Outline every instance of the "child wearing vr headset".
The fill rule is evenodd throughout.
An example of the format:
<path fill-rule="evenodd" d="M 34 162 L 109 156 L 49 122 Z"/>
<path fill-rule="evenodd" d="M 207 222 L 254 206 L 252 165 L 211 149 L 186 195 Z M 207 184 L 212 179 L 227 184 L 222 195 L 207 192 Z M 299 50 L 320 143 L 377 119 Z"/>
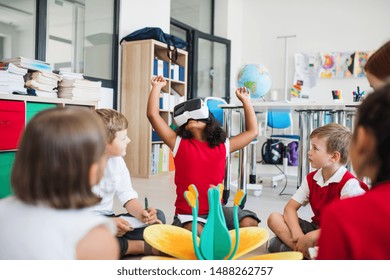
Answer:
<path fill-rule="evenodd" d="M 258 128 L 256 116 L 249 95 L 249 90 L 243 87 L 236 90 L 236 96 L 242 102 L 245 115 L 246 130 L 235 136 L 228 139 L 221 125 L 215 119 L 205 103 L 200 98 L 189 100 L 174 107 L 174 118 L 178 128 L 174 132 L 159 114 L 159 98 L 161 90 L 166 85 L 166 81 L 161 75 L 151 79 L 152 89 L 148 100 L 147 115 L 152 126 L 163 141 L 173 152 L 175 167 L 176 200 L 175 205 L 175 214 L 173 224 L 191 230 L 192 222 L 179 219 L 180 215 L 191 215 L 192 212 L 183 195 L 190 184 L 195 184 L 199 193 L 199 207 L 198 211 L 199 217 L 206 219 L 209 211 L 208 198 L 208 188 L 224 182 L 226 159 L 227 155 L 248 145 L 258 134 Z M 239 209 L 238 215 L 240 222 L 240 227 L 257 226 L 260 221 L 256 214 L 248 210 Z M 233 216 L 233 207 L 223 207 L 224 216 L 229 229 L 234 229 Z M 202 231 L 204 224 L 198 221 L 198 235 Z"/>

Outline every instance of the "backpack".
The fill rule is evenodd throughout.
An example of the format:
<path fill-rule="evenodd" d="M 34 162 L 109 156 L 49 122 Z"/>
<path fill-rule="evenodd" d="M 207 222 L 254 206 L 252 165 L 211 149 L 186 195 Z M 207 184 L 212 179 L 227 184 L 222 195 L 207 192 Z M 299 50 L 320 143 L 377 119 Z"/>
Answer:
<path fill-rule="evenodd" d="M 167 54 L 170 60 L 174 62 L 176 61 L 178 56 L 177 52 L 177 48 L 185 49 L 188 46 L 187 42 L 180 38 L 163 32 L 161 28 L 155 27 L 146 27 L 135 31 L 122 38 L 120 42 L 125 41 L 132 41 L 152 39 L 159 41 L 168 45 Z"/>
<path fill-rule="evenodd" d="M 267 139 L 267 140 L 262 146 L 262 158 L 265 164 L 282 164 L 283 158 L 282 156 L 283 152 L 283 143 L 276 139 Z"/>
<path fill-rule="evenodd" d="M 299 148 L 298 142 L 295 141 L 290 143 L 289 142 L 287 151 L 288 165 L 291 166 L 298 166 L 299 155 L 298 150 L 298 146 Z"/>

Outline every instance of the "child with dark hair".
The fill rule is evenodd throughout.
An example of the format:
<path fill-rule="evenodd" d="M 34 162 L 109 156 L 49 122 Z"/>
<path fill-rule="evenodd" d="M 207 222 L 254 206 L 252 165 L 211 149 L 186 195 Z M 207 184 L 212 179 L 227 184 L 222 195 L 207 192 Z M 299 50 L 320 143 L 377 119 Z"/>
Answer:
<path fill-rule="evenodd" d="M 97 109 L 95 112 L 103 122 L 107 136 L 107 144 L 106 155 L 108 159 L 103 178 L 98 184 L 93 187 L 93 192 L 102 199 L 100 203 L 94 206 L 92 210 L 94 213 L 111 217 L 115 220 L 118 229 L 117 238 L 120 245 L 120 253 L 122 258 L 126 255 L 153 254 L 154 249 L 145 242 L 143 238 L 143 234 L 145 227 L 136 228 L 126 220 L 126 217 L 134 217 L 139 221 L 146 224 L 165 223 L 165 216 L 162 211 L 149 206 L 146 210 L 138 199 L 138 195 L 132 185 L 129 171 L 123 158 L 126 154 L 126 148 L 130 141 L 127 135 L 128 122 L 125 116 L 121 113 L 113 109 Z M 116 215 L 113 210 L 114 200 L 115 196 L 128 213 Z M 154 254 L 159 254 L 155 249 Z"/>
<path fill-rule="evenodd" d="M 331 123 L 313 130 L 310 135 L 311 148 L 308 153 L 308 157 L 312 167 L 318 170 L 312 172 L 307 175 L 299 188 L 285 206 L 283 214 L 275 212 L 270 214 L 268 221 L 268 227 L 277 235 L 270 242 L 268 249 L 271 253 L 283 251 L 301 251 L 307 259 L 309 256 L 308 248 L 316 246 L 322 225 L 322 212 L 324 207 L 333 201 L 343 199 L 349 197 L 363 194 L 368 189 L 367 185 L 359 180 L 344 167 L 348 161 L 348 150 L 351 137 L 351 133 L 348 128 L 335 123 Z M 311 222 L 302 219 L 298 217 L 298 211 L 300 207 L 308 204 L 309 202 L 314 214 Z"/>
<path fill-rule="evenodd" d="M 388 41 L 370 56 L 364 67 L 366 75 L 371 87 L 375 90 L 384 85 L 386 80 L 386 79 L 390 78 L 390 41 Z"/>
<path fill-rule="evenodd" d="M 390 245 L 387 241 L 390 235 L 390 227 L 388 223 L 390 219 L 390 115 L 390 85 L 388 84 L 368 95 L 359 107 L 350 149 L 350 156 L 354 170 L 359 178 L 368 177 L 371 181 L 373 187 L 364 195 L 335 202 L 327 207 L 323 213 L 320 238 L 318 243 L 319 247 L 317 259 L 358 259 L 362 260 L 375 259 L 390 260 Z"/>
<path fill-rule="evenodd" d="M 191 215 L 192 212 L 183 195 L 190 184 L 194 184 L 199 192 L 199 217 L 207 219 L 208 211 L 208 189 L 213 185 L 217 185 L 224 182 L 226 162 L 227 155 L 248 145 L 258 134 L 258 130 L 256 116 L 250 99 L 249 92 L 245 87 L 236 89 L 236 95 L 243 105 L 245 116 L 246 130 L 236 136 L 228 138 L 219 124 L 208 110 L 206 105 L 202 103 L 199 108 L 199 116 L 194 116 L 184 120 L 176 131 L 172 130 L 160 115 L 159 110 L 159 98 L 161 90 L 166 84 L 166 80 L 161 75 L 151 79 L 152 89 L 148 100 L 147 115 L 154 129 L 167 146 L 173 151 L 175 167 L 176 200 L 175 205 L 175 214 L 173 224 L 191 230 L 193 222 L 180 220 L 178 215 Z M 251 226 L 257 226 L 260 221 L 256 214 L 248 210 L 239 209 L 240 227 Z M 228 229 L 234 229 L 233 216 L 233 207 L 223 207 Z M 202 231 L 204 223 L 198 223 L 198 235 Z"/>
<path fill-rule="evenodd" d="M 22 138 L 16 157 L 11 177 L 11 181 L 15 195 L 4 199 L 0 200 L 0 258 L 9 260 L 16 259 L 119 259 L 119 247 L 115 238 L 116 229 L 114 224 L 109 218 L 93 215 L 88 208 L 101 200 L 93 194 L 92 188 L 102 177 L 106 161 L 104 154 L 106 147 L 106 139 L 103 125 L 97 117 L 88 110 L 80 109 L 59 108 L 42 111 L 32 118 L 28 124 Z"/>

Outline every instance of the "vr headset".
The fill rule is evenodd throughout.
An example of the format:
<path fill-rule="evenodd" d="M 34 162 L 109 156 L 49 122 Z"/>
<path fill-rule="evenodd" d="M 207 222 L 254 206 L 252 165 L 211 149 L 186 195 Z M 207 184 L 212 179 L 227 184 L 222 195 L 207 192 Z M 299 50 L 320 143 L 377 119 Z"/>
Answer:
<path fill-rule="evenodd" d="M 174 119 L 178 126 L 185 124 L 191 119 L 202 121 L 206 123 L 210 123 L 210 115 L 209 110 L 207 106 L 202 99 L 198 98 L 190 100 L 181 103 L 175 106 L 173 115 Z"/>

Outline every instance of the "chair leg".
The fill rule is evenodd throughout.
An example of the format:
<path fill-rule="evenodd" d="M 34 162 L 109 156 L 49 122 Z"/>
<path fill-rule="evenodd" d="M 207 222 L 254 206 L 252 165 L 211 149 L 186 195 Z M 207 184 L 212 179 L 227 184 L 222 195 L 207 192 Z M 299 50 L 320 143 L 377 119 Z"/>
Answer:
<path fill-rule="evenodd" d="M 252 184 L 256 184 L 256 143 L 254 142 L 255 143 L 250 143 L 250 166 L 249 183 Z"/>
<path fill-rule="evenodd" d="M 283 171 L 287 176 L 288 172 L 288 155 L 287 157 L 288 151 L 288 145 L 283 144 L 284 148 L 283 146 Z"/>

